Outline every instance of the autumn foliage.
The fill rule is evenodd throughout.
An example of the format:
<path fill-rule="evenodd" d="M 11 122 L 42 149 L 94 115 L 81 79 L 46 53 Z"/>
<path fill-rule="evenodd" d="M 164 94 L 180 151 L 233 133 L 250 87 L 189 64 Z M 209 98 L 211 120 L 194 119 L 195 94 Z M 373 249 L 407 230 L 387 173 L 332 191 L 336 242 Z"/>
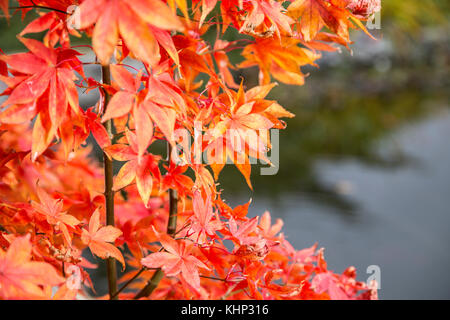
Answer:
<path fill-rule="evenodd" d="M 261 217 L 247 218 L 249 203 L 232 208 L 221 198 L 220 173 L 225 164 L 221 161 L 197 162 L 194 148 L 179 160 L 153 153 L 152 144 L 165 140 L 169 151 L 176 150 L 179 142 L 178 129 L 185 129 L 192 137 L 189 147 L 195 144 L 216 159 L 231 159 L 252 189 L 249 157 L 267 160 L 259 150 L 271 148 L 270 140 L 262 136 L 261 130 L 284 129 L 287 124 L 281 119 L 295 116 L 267 96 L 277 82 L 301 86 L 306 78 L 300 67 L 307 65 L 317 66 L 322 51 L 334 51 L 351 45 L 349 29 L 360 29 L 368 34 L 362 21 L 379 9 L 379 1 L 331 0 L 166 0 L 34 0 L 18 0 L 15 8 L 8 8 L 8 0 L 0 0 L 0 7 L 8 20 L 12 13 L 26 16 L 32 9 L 40 14 L 18 36 L 27 52 L 0 55 L 0 80 L 6 85 L 0 118 L 0 299 L 72 299 L 89 296 L 87 288 L 96 289 L 96 281 L 88 275 L 103 260 L 108 261 L 109 295 L 100 298 L 143 299 L 376 299 L 376 289 L 356 280 L 356 271 L 352 266 L 339 275 L 330 271 L 324 259 L 324 250 L 314 246 L 301 250 L 294 249 L 281 231 L 282 220 L 273 221 L 267 211 Z M 234 70 L 255 67 L 259 70 L 259 86 L 247 88 L 233 76 Z M 93 39 L 89 50 L 96 56 L 90 63 L 82 62 L 80 47 L 72 45 L 71 40 L 84 34 Z M 97 89 L 101 97 L 95 105 L 81 108 L 78 95 Z M 89 77 L 84 72 L 86 64 L 97 64 L 103 73 L 103 82 Z M 91 158 L 93 147 L 88 141 L 97 144 L 103 150 L 104 164 Z M 234 148 L 227 133 L 230 128 L 236 130 L 244 148 Z M 233 65 L 227 54 L 237 49 L 243 58 L 239 64 Z M 242 135 L 249 131 L 259 138 L 256 143 L 245 141 Z M 128 65 L 126 58 L 142 62 L 139 71 Z M 30 39 L 29 34 L 42 33 L 43 41 Z M 116 282 L 116 262 L 123 275 Z M 203 134 L 200 143 L 194 133 L 196 128 Z M 111 169 L 113 164 L 119 168 L 113 178 Z M 222 149 L 213 149 L 220 143 L 226 146 Z"/>

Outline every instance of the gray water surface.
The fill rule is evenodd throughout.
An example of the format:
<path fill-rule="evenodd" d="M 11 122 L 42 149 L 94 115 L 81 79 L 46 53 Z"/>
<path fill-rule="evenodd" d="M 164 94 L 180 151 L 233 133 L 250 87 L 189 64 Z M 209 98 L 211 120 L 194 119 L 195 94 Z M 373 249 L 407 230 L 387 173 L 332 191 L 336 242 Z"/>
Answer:
<path fill-rule="evenodd" d="M 261 197 L 255 197 L 250 210 L 250 215 L 262 214 L 266 210 L 270 211 L 273 218 L 277 217 L 282 218 L 285 224 L 283 231 L 290 242 L 298 249 L 310 246 L 317 241 L 320 247 L 325 247 L 325 254 L 329 268 L 339 273 L 352 264 L 358 269 L 358 278 L 364 282 L 369 275 L 366 271 L 369 265 L 378 265 L 381 270 L 381 288 L 378 295 L 383 299 L 450 299 L 450 278 L 447 274 L 450 264 L 450 236 L 449 232 L 450 218 L 450 113 L 444 110 L 423 120 L 419 123 L 406 127 L 395 133 L 380 145 L 380 151 L 398 146 L 414 161 L 409 165 L 395 169 L 386 169 L 367 166 L 356 160 L 330 161 L 319 161 L 316 168 L 323 183 L 340 192 L 343 197 L 356 204 L 356 208 L 347 214 L 336 213 L 334 207 L 321 204 L 327 195 L 298 193 L 293 192 L 284 194 L 276 201 Z"/>

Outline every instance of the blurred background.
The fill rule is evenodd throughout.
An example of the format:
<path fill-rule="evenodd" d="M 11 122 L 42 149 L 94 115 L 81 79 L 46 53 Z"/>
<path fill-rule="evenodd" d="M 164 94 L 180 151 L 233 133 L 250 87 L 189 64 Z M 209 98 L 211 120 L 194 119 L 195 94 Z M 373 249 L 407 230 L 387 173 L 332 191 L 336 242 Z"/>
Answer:
<path fill-rule="evenodd" d="M 280 170 L 275 176 L 261 176 L 257 167 L 253 168 L 252 180 L 254 191 L 249 190 L 244 180 L 235 167 L 227 166 L 219 179 L 224 190 L 223 198 L 235 206 L 253 199 L 250 209 L 250 216 L 259 215 L 268 209 L 274 217 L 284 220 L 283 232 L 296 249 L 300 249 L 318 242 L 320 247 L 326 247 L 325 256 L 332 271 L 341 272 L 350 265 L 357 267 L 359 280 L 364 281 L 371 275 L 365 272 L 370 265 L 378 265 L 381 271 L 381 288 L 379 292 L 380 299 L 450 299 L 450 275 L 446 274 L 450 264 L 450 99 L 449 73 L 450 69 L 449 2 L 436 0 L 418 1 L 384 0 L 381 16 L 381 29 L 370 31 L 379 40 L 375 41 L 360 32 L 353 32 L 353 56 L 344 48 L 341 53 L 324 54 L 319 62 L 320 68 L 304 68 L 310 75 L 303 87 L 278 85 L 267 98 L 277 101 L 297 116 L 287 121 L 287 129 L 280 132 Z M 6 52 L 21 50 L 21 46 L 15 37 L 34 16 L 28 15 L 23 23 L 16 14 L 8 25 L 4 19 L 0 20 L 0 48 Z M 257 70 L 248 69 L 243 74 L 249 87 L 257 84 Z M 83 104 L 92 105 L 96 99 L 93 95 Z M 239 55 L 233 55 L 233 63 L 240 62 Z"/>

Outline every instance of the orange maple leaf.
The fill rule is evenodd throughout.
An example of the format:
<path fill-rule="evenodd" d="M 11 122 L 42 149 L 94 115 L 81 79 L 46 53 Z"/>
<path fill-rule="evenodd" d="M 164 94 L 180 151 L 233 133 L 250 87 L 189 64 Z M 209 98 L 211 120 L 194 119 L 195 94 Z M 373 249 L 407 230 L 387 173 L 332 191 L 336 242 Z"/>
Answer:
<path fill-rule="evenodd" d="M 100 222 L 100 212 L 97 208 L 92 215 L 89 222 L 89 230 L 83 229 L 82 230 L 81 240 L 89 247 L 92 253 L 103 259 L 106 259 L 112 257 L 119 261 L 122 265 L 123 269 L 125 269 L 125 262 L 122 253 L 112 244 L 121 234 L 122 236 L 122 231 L 112 226 L 107 226 L 101 227 Z"/>
<path fill-rule="evenodd" d="M 189 169 L 187 165 L 182 166 L 178 166 L 171 162 L 169 167 L 165 166 L 164 167 L 167 171 L 163 178 L 162 185 L 162 192 L 172 188 L 178 190 L 179 194 L 183 196 L 190 193 L 194 184 L 191 178 L 184 173 Z"/>
<path fill-rule="evenodd" d="M 244 176 L 250 188 L 253 188 L 250 181 L 251 165 L 248 156 L 262 160 L 269 164 L 271 163 L 264 154 L 270 146 L 270 142 L 268 136 L 268 130 L 274 127 L 279 127 L 279 117 L 291 117 L 292 115 L 274 102 L 264 99 L 275 84 L 264 86 L 256 87 L 245 93 L 242 83 L 237 93 L 230 90 L 219 98 L 219 103 L 228 104 L 227 99 L 231 100 L 231 109 L 229 113 L 220 115 L 220 120 L 212 124 L 204 137 L 208 144 L 206 148 L 208 160 L 214 172 L 216 179 L 225 165 L 227 158 L 231 159 L 239 170 Z"/>
<path fill-rule="evenodd" d="M 79 7 L 80 17 L 80 30 L 95 25 L 93 33 L 93 47 L 101 63 L 105 65 L 108 64 L 117 44 L 120 36 L 123 40 L 134 56 L 150 65 L 155 65 L 160 59 L 160 54 L 158 42 L 164 47 L 168 46 L 173 48 L 171 41 L 164 34 L 165 30 L 182 30 L 182 25 L 176 16 L 168 6 L 160 0 L 86 0 Z M 169 48 L 168 52 L 176 56 L 176 50 L 175 52 Z"/>
<path fill-rule="evenodd" d="M 82 67 L 77 57 L 78 53 L 71 49 L 55 49 L 46 47 L 43 43 L 32 39 L 20 38 L 21 41 L 31 52 L 6 55 L 0 55 L 0 59 L 8 64 L 9 68 L 20 75 L 13 78 L 1 78 L 11 89 L 10 96 L 1 106 L 10 106 L 1 113 L 1 122 L 11 124 L 16 124 L 28 121 L 38 115 L 33 128 L 32 159 L 34 160 L 45 151 L 55 137 L 58 129 L 66 119 L 74 120 L 76 115 L 81 115 L 81 109 L 78 103 L 78 93 L 74 82 L 76 78 L 73 69 Z"/>
<path fill-rule="evenodd" d="M 242 53 L 245 59 L 238 67 L 245 68 L 255 66 L 259 66 L 260 70 L 260 80 L 261 84 L 269 84 L 271 75 L 276 79 L 286 84 L 303 85 L 305 76 L 299 68 L 308 64 L 315 66 L 317 65 L 313 62 L 322 56 L 321 55 L 305 48 L 298 47 L 300 40 L 293 38 L 284 37 L 281 39 L 257 39 L 254 44 L 246 46 Z"/>
<path fill-rule="evenodd" d="M 140 158 L 144 154 L 153 137 L 153 129 L 155 124 L 163 134 L 169 142 L 174 143 L 174 132 L 176 113 L 174 109 L 162 107 L 161 105 L 170 106 L 177 106 L 183 109 L 185 104 L 175 83 L 168 73 L 164 71 L 163 66 L 156 72 L 149 77 L 145 77 L 145 80 L 148 84 L 148 89 L 140 90 L 142 74 L 140 73 L 135 77 L 121 65 L 111 65 L 110 69 L 115 82 L 115 87 L 121 89 L 114 94 L 102 118 L 103 122 L 113 118 L 123 117 L 131 112 L 133 114 L 136 132 L 138 153 Z"/>
<path fill-rule="evenodd" d="M 293 33 L 290 26 L 294 21 L 293 19 L 283 13 L 285 10 L 281 3 L 271 0 L 249 0 L 243 7 L 249 11 L 249 13 L 239 31 L 244 33 L 248 33 L 258 37 L 271 37 L 275 33 L 279 38 L 282 33 L 289 35 Z"/>
<path fill-rule="evenodd" d="M 117 191 L 127 186 L 136 180 L 138 191 L 146 207 L 147 208 L 153 186 L 153 177 L 156 177 L 158 181 L 161 181 L 161 175 L 158 167 L 159 157 L 151 154 L 146 154 L 141 157 L 139 157 L 136 134 L 126 129 L 126 134 L 129 144 L 130 145 L 120 144 L 116 144 L 104 149 L 107 155 L 119 161 L 127 161 L 119 171 L 114 180 L 113 190 Z"/>
<path fill-rule="evenodd" d="M 32 255 L 32 245 L 30 241 L 30 234 L 25 235 L 27 236 L 15 238 L 5 253 L 0 247 L 0 299 L 41 299 L 46 298 L 44 287 L 57 285 L 65 281 L 50 264 L 43 262 L 31 261 Z"/>
<path fill-rule="evenodd" d="M 309 41 L 314 40 L 316 36 L 324 26 L 326 26 L 342 39 L 346 42 L 350 42 L 349 33 L 349 28 L 355 28 L 351 21 L 352 21 L 367 34 L 372 37 L 364 26 L 356 16 L 354 15 L 345 7 L 348 3 L 348 1 L 338 0 L 295 0 L 289 5 L 288 10 L 289 15 L 296 19 L 300 19 L 298 23 L 300 31 L 305 41 Z"/>
<path fill-rule="evenodd" d="M 62 233 L 67 244 L 70 246 L 72 238 L 68 228 L 73 228 L 81 222 L 73 216 L 62 211 L 63 203 L 62 199 L 55 199 L 51 197 L 41 188 L 38 185 L 36 189 L 40 203 L 33 201 L 31 203 L 34 209 L 39 213 L 45 216 L 48 223 L 52 225 L 57 229 L 61 230 Z"/>

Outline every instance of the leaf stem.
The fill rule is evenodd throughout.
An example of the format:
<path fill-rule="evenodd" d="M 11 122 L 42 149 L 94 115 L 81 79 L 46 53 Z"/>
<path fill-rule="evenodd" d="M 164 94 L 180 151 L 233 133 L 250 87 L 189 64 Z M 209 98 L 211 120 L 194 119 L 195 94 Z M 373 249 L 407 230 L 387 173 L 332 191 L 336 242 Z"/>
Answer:
<path fill-rule="evenodd" d="M 105 187 L 106 215 L 107 225 L 113 226 L 115 225 L 114 212 L 114 202 L 113 179 L 113 160 L 108 157 L 105 152 L 103 153 L 104 163 Z M 117 300 L 117 272 L 115 258 L 107 258 L 107 273 L 110 300 Z M 111 85 L 111 76 L 109 66 L 102 66 L 102 80 L 103 84 Z M 104 125 L 107 132 L 111 139 L 113 134 L 112 131 L 112 120 L 107 120 Z M 105 110 L 111 98 L 109 94 L 105 91 Z"/>

